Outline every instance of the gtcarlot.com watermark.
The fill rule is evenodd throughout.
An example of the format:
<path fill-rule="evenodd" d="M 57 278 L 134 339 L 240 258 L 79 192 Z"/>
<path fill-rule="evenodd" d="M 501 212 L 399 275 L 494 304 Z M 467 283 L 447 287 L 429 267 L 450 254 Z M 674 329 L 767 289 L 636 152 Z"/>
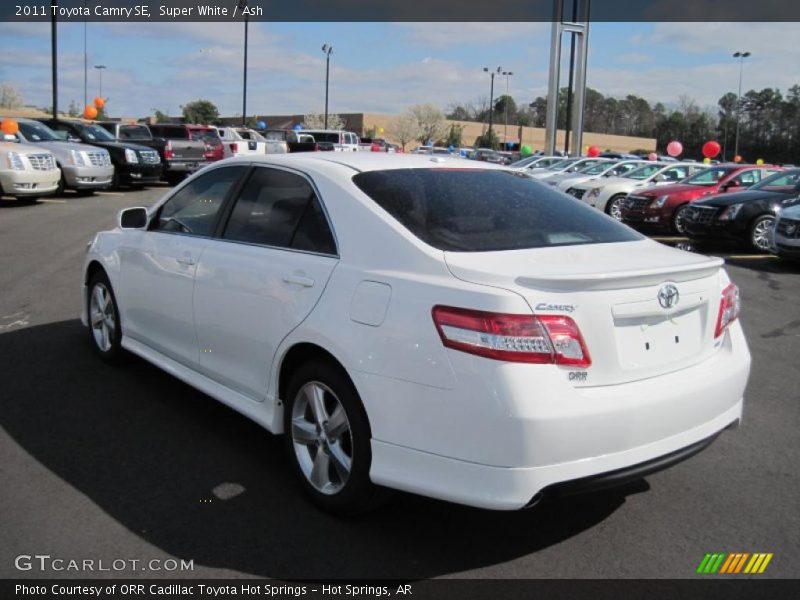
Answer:
<path fill-rule="evenodd" d="M 103 559 L 79 558 L 81 559 L 55 557 L 45 554 L 39 554 L 31 555 L 23 554 L 16 557 L 14 563 L 16 569 L 20 571 L 55 572 L 116 572 L 147 571 L 157 572 L 194 571 L 194 565 L 193 560 L 175 559 L 153 559 L 147 560 L 124 558 L 118 558 L 109 560 Z"/>

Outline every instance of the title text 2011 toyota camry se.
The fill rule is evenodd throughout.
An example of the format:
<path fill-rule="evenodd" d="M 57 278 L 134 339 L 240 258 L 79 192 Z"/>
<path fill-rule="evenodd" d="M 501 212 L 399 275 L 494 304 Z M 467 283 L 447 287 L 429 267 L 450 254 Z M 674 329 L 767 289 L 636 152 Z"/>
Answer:
<path fill-rule="evenodd" d="M 116 229 L 97 234 L 89 247 L 84 270 L 84 319 L 98 354 L 112 362 L 129 350 L 286 438 L 289 457 L 303 487 L 321 507 L 348 514 L 367 508 L 389 487 L 489 509 L 520 509 L 542 498 L 640 476 L 692 455 L 740 419 L 751 358 L 739 322 L 740 294 L 722 267 L 722 261 L 665 247 L 567 196 L 504 168 L 452 158 L 400 155 L 313 153 L 228 159 L 200 171 L 152 207 L 123 209 Z"/>

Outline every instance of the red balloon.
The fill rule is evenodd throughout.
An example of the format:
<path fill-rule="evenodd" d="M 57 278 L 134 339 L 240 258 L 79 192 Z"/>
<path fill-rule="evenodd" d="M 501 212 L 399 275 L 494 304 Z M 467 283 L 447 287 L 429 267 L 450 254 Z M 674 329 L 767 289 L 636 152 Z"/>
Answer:
<path fill-rule="evenodd" d="M 709 158 L 714 158 L 720 153 L 721 149 L 720 144 L 715 141 L 708 141 L 703 145 L 702 149 L 702 153 L 704 157 Z"/>
<path fill-rule="evenodd" d="M 678 157 L 682 153 L 683 149 L 682 144 L 678 141 L 671 141 L 667 146 L 666 150 L 668 155 L 672 157 Z"/>
<path fill-rule="evenodd" d="M 600 152 L 600 151 L 599 147 L 595 146 L 591 146 L 588 148 L 587 155 L 589 157 L 595 157 L 599 156 Z"/>
<path fill-rule="evenodd" d="M 648 160 L 652 161 L 656 161 L 658 159 L 658 155 L 657 154 L 653 152 L 648 155 Z"/>

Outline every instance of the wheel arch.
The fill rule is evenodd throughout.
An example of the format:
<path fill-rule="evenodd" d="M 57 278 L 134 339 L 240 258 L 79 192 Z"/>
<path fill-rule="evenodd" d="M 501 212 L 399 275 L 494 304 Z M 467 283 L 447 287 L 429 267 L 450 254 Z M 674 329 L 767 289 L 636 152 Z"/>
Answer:
<path fill-rule="evenodd" d="M 321 360 L 329 363 L 339 370 L 356 391 L 360 399 L 361 395 L 355 383 L 342 362 L 331 352 L 325 348 L 313 342 L 304 341 L 294 343 L 283 353 L 276 370 L 276 379 L 275 417 L 273 423 L 282 427 L 286 395 L 292 374 L 302 365 L 313 360 Z M 369 426 L 369 418 L 363 400 L 359 401 L 367 417 L 367 422 Z"/>

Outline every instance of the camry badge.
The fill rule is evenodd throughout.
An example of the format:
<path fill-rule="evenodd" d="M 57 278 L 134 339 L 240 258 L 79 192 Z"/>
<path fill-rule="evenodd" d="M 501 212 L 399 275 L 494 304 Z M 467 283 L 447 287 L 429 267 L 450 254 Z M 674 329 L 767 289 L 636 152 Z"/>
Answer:
<path fill-rule="evenodd" d="M 661 287 L 657 295 L 658 301 L 662 308 L 667 309 L 673 308 L 678 305 L 679 297 L 679 292 L 675 285 L 671 284 L 666 284 Z"/>

